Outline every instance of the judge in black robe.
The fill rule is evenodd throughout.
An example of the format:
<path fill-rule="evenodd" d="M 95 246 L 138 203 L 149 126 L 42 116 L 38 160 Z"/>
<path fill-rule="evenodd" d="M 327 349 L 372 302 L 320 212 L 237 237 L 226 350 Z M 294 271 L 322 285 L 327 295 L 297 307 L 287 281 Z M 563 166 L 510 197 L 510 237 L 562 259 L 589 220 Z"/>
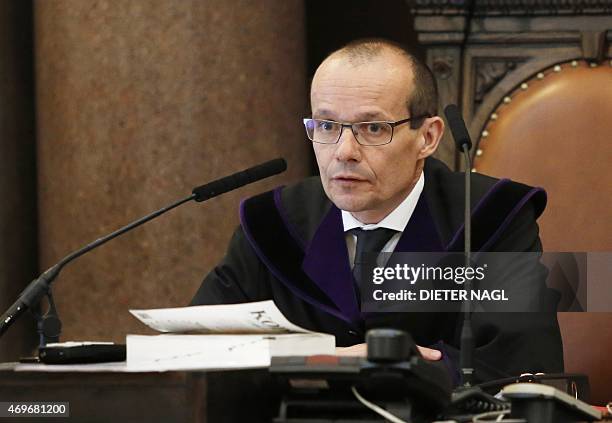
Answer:
<path fill-rule="evenodd" d="M 413 190 L 423 171 L 424 188 L 395 248 L 395 252 L 463 252 L 463 174 L 453 172 L 432 157 L 444 132 L 444 121 L 439 117 L 435 79 L 430 70 L 405 48 L 383 40 L 358 40 L 331 54 L 317 69 L 311 85 L 312 118 L 304 119 L 305 127 L 316 157 L 320 175 L 286 188 L 280 188 L 248 199 L 240 205 L 240 226 L 234 235 L 225 258 L 206 278 L 193 300 L 193 304 L 237 303 L 272 299 L 284 315 L 294 323 L 309 329 L 334 334 L 338 346 L 350 346 L 363 343 L 365 332 L 372 327 L 395 327 L 409 331 L 419 345 L 442 351 L 442 360 L 454 372 L 462 318 L 458 312 L 362 313 L 352 273 L 340 207 L 365 226 L 381 223 Z M 518 313 L 480 312 L 473 315 L 476 376 L 483 379 L 526 372 L 549 372 L 562 370 L 561 340 L 555 313 Z M 546 197 L 543 190 L 516 183 L 475 174 L 472 183 L 472 252 L 540 252 L 541 248 L 536 220 L 545 208 Z M 544 285 L 545 271 L 537 262 L 512 263 L 495 279 L 510 291 L 537 294 L 547 291 Z"/>
<path fill-rule="evenodd" d="M 372 327 L 394 327 L 409 331 L 418 344 L 441 350 L 456 379 L 459 340 L 462 319 L 459 313 L 361 313 L 356 298 L 340 210 L 327 198 L 318 177 L 312 177 L 292 186 L 278 188 L 243 201 L 240 207 L 240 225 L 234 234 L 225 257 L 206 277 L 192 301 L 192 305 L 248 302 L 272 299 L 283 314 L 292 322 L 307 329 L 334 334 L 338 347 L 363 343 L 365 332 Z M 511 376 L 526 372 L 559 372 L 564 369 L 560 334 L 555 312 L 473 313 L 476 378 L 482 380 Z M 541 252 L 541 247 L 536 220 L 546 207 L 545 191 L 505 179 L 500 180 L 475 173 L 472 179 L 472 251 L 505 252 Z M 440 252 L 463 250 L 463 202 L 464 182 L 463 173 L 452 172 L 440 161 L 428 157 L 424 165 L 425 184 L 414 211 L 394 251 Z M 542 284 L 547 272 L 542 268 L 519 268 L 509 270 L 514 283 Z"/>

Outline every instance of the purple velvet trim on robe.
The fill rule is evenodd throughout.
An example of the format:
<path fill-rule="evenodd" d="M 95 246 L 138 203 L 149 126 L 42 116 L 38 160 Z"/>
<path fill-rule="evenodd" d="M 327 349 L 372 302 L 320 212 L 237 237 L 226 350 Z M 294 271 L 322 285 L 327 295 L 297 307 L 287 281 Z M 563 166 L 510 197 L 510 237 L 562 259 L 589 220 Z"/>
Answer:
<path fill-rule="evenodd" d="M 479 212 L 484 205 L 488 202 L 495 192 L 497 192 L 503 186 L 511 181 L 508 179 L 501 179 L 495 183 L 489 190 L 479 201 L 476 206 L 472 208 L 471 215 L 472 221 Z M 447 251 L 453 250 L 457 248 L 457 244 L 463 239 L 464 235 L 465 226 L 465 222 L 463 222 L 453 237 L 446 247 Z M 463 248 L 460 249 L 463 251 Z"/>
<path fill-rule="evenodd" d="M 338 307 L 347 318 L 356 323 L 360 320 L 360 314 L 348 255 L 340 210 L 333 204 L 327 214 L 322 221 L 307 248 L 302 267 L 304 271 L 328 296 Z"/>
<path fill-rule="evenodd" d="M 541 188 L 537 187 L 530 190 L 522 199 L 512 210 L 504 220 L 502 224 L 498 228 L 495 232 L 483 246 L 480 251 L 487 251 L 490 246 L 501 236 L 507 227 L 512 221 L 527 202 L 531 200 L 532 197 L 541 192 L 546 198 L 546 191 Z"/>
<path fill-rule="evenodd" d="M 280 186 L 274 189 L 274 203 L 277 210 L 285 226 L 289 232 L 291 236 L 298 244 L 303 251 L 305 250 L 306 244 L 302 237 L 298 235 L 297 230 L 288 218 L 285 210 L 283 206 L 282 207 L 281 193 L 284 186 Z"/>
<path fill-rule="evenodd" d="M 294 294 L 303 300 L 319 309 L 324 311 L 349 323 L 354 323 L 342 313 L 322 303 L 304 292 L 295 286 L 295 284 L 288 280 L 268 258 L 261 249 L 251 233 L 245 214 L 245 202 L 249 199 L 243 199 L 240 204 L 239 211 L 240 222 L 247 240 L 254 250 L 256 254 L 273 275 L 278 279 Z"/>

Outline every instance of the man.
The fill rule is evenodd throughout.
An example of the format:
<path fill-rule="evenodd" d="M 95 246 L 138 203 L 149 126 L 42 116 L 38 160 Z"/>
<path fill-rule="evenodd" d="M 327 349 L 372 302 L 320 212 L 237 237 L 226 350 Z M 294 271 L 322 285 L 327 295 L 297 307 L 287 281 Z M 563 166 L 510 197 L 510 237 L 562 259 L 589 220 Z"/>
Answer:
<path fill-rule="evenodd" d="M 444 121 L 437 115 L 437 94 L 434 77 L 426 67 L 402 47 L 386 40 L 357 40 L 332 54 L 317 69 L 311 87 L 312 119 L 304 119 L 308 137 L 312 142 L 321 175 L 290 187 L 277 189 L 246 200 L 241 205 L 241 223 L 230 244 L 226 257 L 205 279 L 191 304 L 232 303 L 272 299 L 289 320 L 303 327 L 336 335 L 337 345 L 363 354 L 364 333 L 370 327 L 391 326 L 410 331 L 425 358 L 438 361 L 443 354 L 455 361 L 461 321 L 456 313 L 361 313 L 353 266 L 359 251 L 462 251 L 463 176 L 452 172 L 432 157 L 444 132 Z M 478 313 L 474 316 L 477 374 L 483 379 L 524 372 L 561 371 L 563 366 L 559 330 L 554 314 L 507 315 Z M 545 196 L 542 191 L 508 181 L 473 175 L 474 221 L 475 251 L 542 251 L 535 220 L 544 209 Z M 377 236 L 379 245 L 372 250 L 360 248 Z"/>

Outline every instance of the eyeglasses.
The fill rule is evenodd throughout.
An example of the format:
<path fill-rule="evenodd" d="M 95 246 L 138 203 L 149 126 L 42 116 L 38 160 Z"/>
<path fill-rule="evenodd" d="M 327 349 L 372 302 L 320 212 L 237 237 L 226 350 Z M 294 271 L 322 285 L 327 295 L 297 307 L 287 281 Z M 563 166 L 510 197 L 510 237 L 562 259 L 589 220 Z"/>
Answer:
<path fill-rule="evenodd" d="M 338 142 L 345 127 L 351 129 L 358 143 L 367 146 L 376 146 L 391 143 L 395 127 L 413 120 L 422 119 L 430 117 L 429 115 L 424 115 L 395 121 L 375 121 L 348 123 L 341 123 L 336 121 L 305 118 L 303 120 L 308 138 L 313 142 L 324 144 L 334 144 Z"/>

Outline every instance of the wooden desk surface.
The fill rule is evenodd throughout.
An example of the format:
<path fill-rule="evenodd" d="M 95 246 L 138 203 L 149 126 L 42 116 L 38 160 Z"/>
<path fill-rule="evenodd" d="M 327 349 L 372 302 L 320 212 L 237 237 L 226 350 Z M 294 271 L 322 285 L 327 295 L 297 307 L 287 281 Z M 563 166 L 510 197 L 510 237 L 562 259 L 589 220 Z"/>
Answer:
<path fill-rule="evenodd" d="M 10 364 L 1 364 L 0 369 L 0 402 L 66 401 L 70 403 L 70 418 L 64 419 L 53 418 L 53 421 L 92 422 L 230 422 L 236 421 L 267 422 L 278 412 L 278 395 L 267 369 L 212 372 L 117 373 L 74 373 L 14 372 Z M 1 419 L 23 423 L 25 418 Z"/>

